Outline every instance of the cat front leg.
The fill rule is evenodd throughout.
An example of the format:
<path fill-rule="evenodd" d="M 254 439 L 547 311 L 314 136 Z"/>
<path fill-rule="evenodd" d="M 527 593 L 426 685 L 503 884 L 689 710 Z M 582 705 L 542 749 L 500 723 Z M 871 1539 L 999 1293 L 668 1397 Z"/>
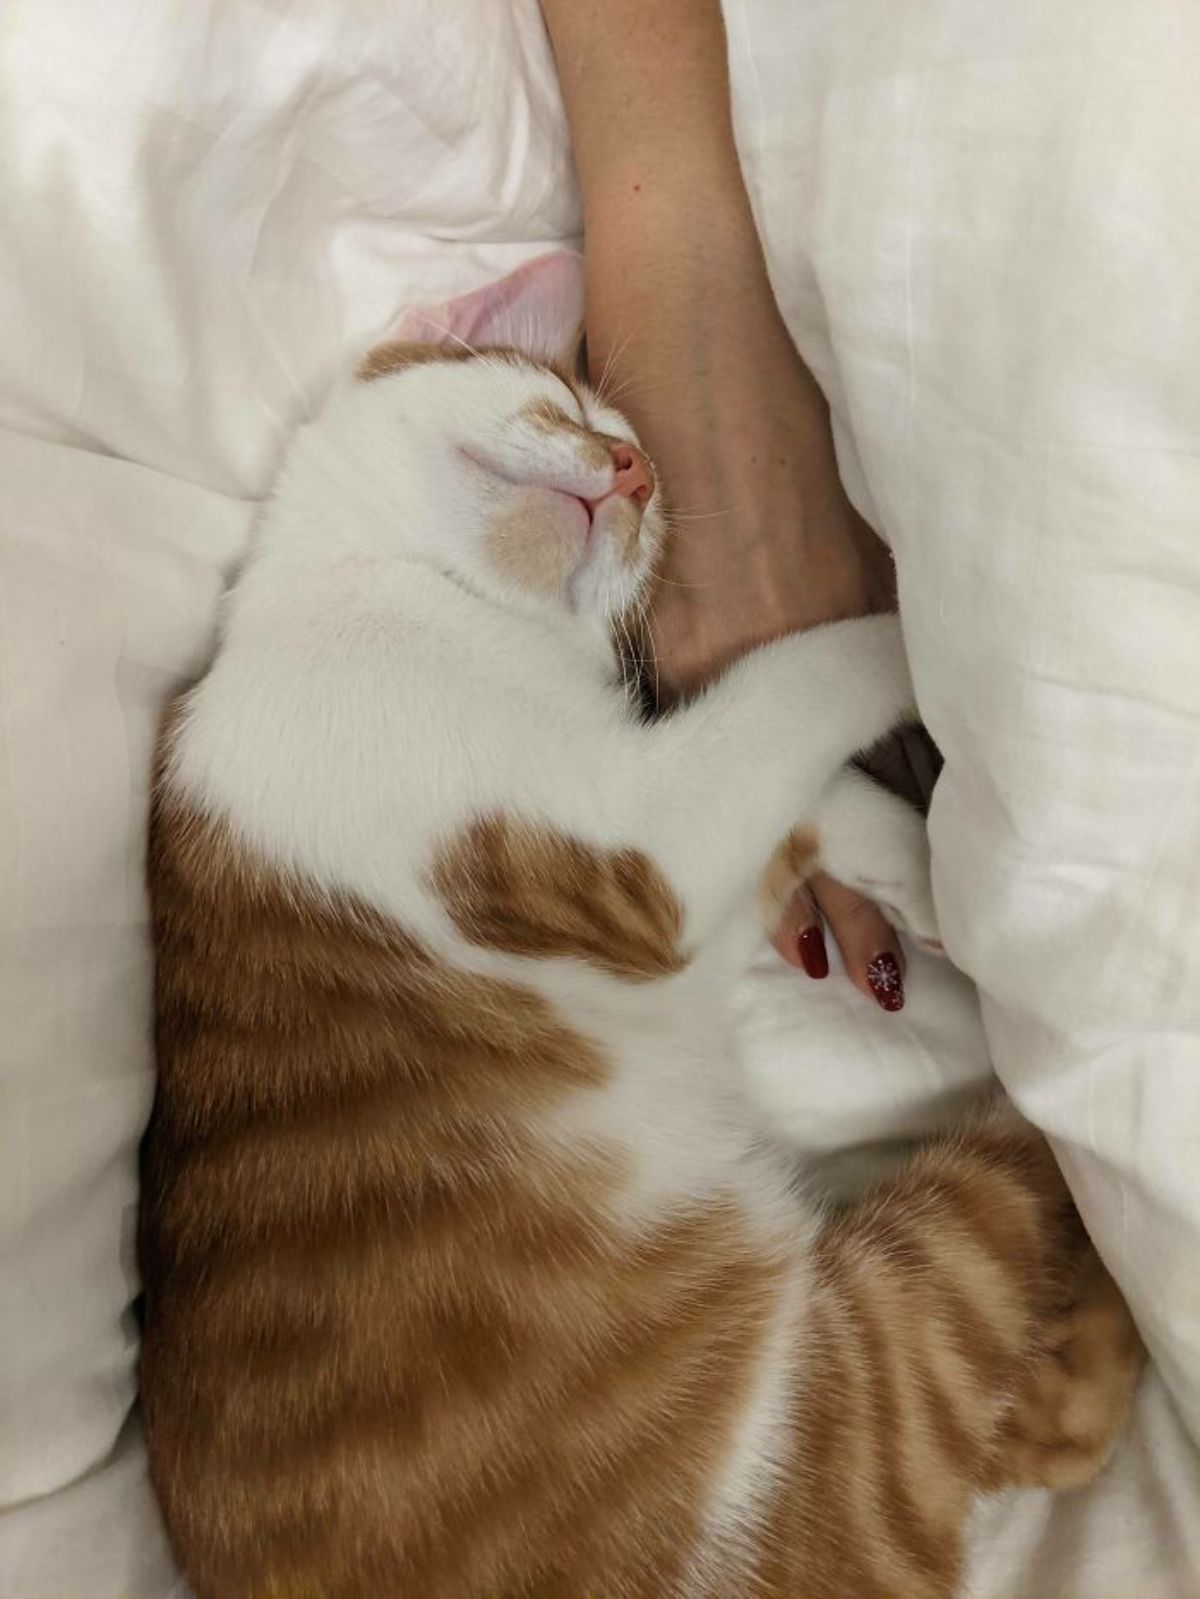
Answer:
<path fill-rule="evenodd" d="M 659 866 L 682 897 L 689 941 L 703 938 L 734 903 L 751 892 L 773 848 L 797 818 L 812 811 L 839 768 L 915 711 L 898 619 L 886 616 L 832 624 L 768 644 L 738 662 L 702 697 L 665 721 L 637 730 L 641 748 L 630 769 L 632 838 Z"/>

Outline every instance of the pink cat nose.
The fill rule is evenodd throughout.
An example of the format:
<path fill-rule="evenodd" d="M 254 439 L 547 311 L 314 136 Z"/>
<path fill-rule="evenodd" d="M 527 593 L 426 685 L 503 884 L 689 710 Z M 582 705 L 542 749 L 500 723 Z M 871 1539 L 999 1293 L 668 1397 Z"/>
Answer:
<path fill-rule="evenodd" d="M 645 455 L 637 448 L 623 442 L 611 444 L 610 453 L 614 468 L 614 477 L 611 489 L 605 494 L 590 502 L 593 511 L 605 500 L 614 496 L 632 500 L 640 509 L 646 505 L 654 491 L 654 473 Z"/>

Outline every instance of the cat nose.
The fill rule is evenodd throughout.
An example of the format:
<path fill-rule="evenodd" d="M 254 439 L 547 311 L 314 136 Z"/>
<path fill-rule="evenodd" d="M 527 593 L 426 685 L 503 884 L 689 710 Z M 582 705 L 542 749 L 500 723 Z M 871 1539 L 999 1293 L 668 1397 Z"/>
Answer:
<path fill-rule="evenodd" d="M 632 500 L 640 506 L 644 506 L 652 495 L 654 486 L 653 471 L 645 455 L 637 448 L 625 443 L 612 445 L 611 453 L 614 467 L 614 480 L 612 493 Z"/>
<path fill-rule="evenodd" d="M 609 497 L 621 497 L 632 501 L 640 508 L 644 508 L 653 493 L 655 483 L 653 470 L 646 456 L 634 446 L 619 441 L 609 447 L 614 470 L 613 484 L 610 490 L 596 499 L 588 502 L 593 511 Z"/>

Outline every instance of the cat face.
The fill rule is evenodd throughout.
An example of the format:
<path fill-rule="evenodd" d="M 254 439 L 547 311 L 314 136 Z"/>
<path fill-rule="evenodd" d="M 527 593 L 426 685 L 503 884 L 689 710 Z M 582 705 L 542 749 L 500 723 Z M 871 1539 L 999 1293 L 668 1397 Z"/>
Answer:
<path fill-rule="evenodd" d="M 580 615 L 610 618 L 630 609 L 647 583 L 663 534 L 663 510 L 656 474 L 627 421 L 571 375 L 519 350 L 395 343 L 372 353 L 360 375 L 370 392 L 361 396 L 405 455 L 407 476 L 428 509 L 403 532 L 430 558 L 473 588 L 504 598 L 531 600 Z"/>
<path fill-rule="evenodd" d="M 371 526 L 394 549 L 396 541 L 470 588 L 502 602 L 532 604 L 606 621 L 630 611 L 646 587 L 665 529 L 658 479 L 627 421 L 574 375 L 573 353 L 580 341 L 584 303 L 581 259 L 564 252 L 526 263 L 507 277 L 442 305 L 407 309 L 359 369 L 358 380 L 325 420 L 357 474 L 351 490 L 379 507 Z"/>

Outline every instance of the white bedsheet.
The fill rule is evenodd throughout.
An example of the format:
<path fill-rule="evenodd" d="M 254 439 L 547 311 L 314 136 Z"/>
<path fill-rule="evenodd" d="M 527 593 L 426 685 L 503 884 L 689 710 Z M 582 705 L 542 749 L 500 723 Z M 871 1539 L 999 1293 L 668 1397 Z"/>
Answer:
<path fill-rule="evenodd" d="M 1200 1592 L 1200 1472 L 1180 1415 L 1200 1434 L 1200 832 L 1195 811 L 1200 701 L 1200 414 L 1197 12 L 1183 0 L 942 1 L 899 7 L 891 0 L 729 0 L 739 135 L 784 314 L 833 401 L 847 482 L 898 552 L 903 607 L 922 708 L 948 759 L 933 815 L 939 903 L 950 948 L 984 992 L 985 1038 L 971 990 L 945 968 L 916 969 L 904 1018 L 877 1017 L 835 981 L 818 988 L 765 962 L 748 985 L 747 1058 L 798 1143 L 818 1152 L 918 1126 L 995 1062 L 1024 1107 L 1054 1134 L 1090 1225 L 1133 1299 L 1163 1375 L 1147 1383 L 1129 1444 L 1103 1483 L 1066 1501 L 1024 1494 L 979 1509 L 971 1591 L 979 1599 L 1194 1599 Z M 150 1091 L 143 857 L 148 753 L 160 704 L 209 647 L 215 600 L 287 432 L 340 365 L 407 301 L 444 298 L 578 233 L 562 110 L 535 0 L 159 0 L 45 0 L 0 11 L 0 428 L 0 1008 L 0 1594 L 5 1599 L 166 1599 L 173 1583 L 128 1414 L 134 1352 L 128 1324 L 135 1141 Z"/>

